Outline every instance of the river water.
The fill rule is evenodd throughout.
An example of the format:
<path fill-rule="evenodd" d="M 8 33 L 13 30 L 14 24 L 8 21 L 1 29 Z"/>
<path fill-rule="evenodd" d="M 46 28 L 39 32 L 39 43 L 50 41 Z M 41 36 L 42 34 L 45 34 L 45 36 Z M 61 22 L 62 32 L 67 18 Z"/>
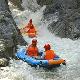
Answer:
<path fill-rule="evenodd" d="M 59 67 L 54 68 L 50 70 L 41 68 L 35 68 L 28 65 L 27 63 L 20 60 L 12 60 L 10 61 L 10 65 L 6 67 L 1 67 L 0 70 L 0 80 L 80 80 L 80 56 L 79 58 L 80 54 L 80 39 L 74 41 L 70 39 L 66 38 L 61 38 L 57 37 L 53 34 L 50 33 L 47 28 L 50 23 L 54 20 L 55 21 L 57 21 L 58 18 L 57 15 L 53 14 L 53 17 L 48 21 L 45 20 L 45 21 L 42 20 L 43 16 L 43 10 L 44 10 L 46 6 L 40 7 L 37 4 L 38 3 L 34 3 L 35 1 L 36 0 L 32 0 L 33 2 L 33 4 L 35 4 L 34 8 L 36 8 L 38 6 L 39 7 L 37 10 L 38 11 L 34 12 L 32 10 L 30 7 L 31 10 L 30 10 L 26 8 L 26 10 L 24 11 L 20 11 L 12 7 L 13 6 L 9 3 L 14 19 L 16 22 L 18 28 L 22 28 L 23 27 L 28 23 L 29 19 L 31 19 L 32 17 L 33 23 L 36 27 L 38 32 L 37 41 L 38 39 L 38 45 L 39 49 L 44 50 L 43 47 L 45 43 L 50 43 L 52 48 L 53 49 L 54 49 L 56 54 L 60 56 L 61 58 L 65 59 L 67 64 L 65 65 L 67 66 L 63 65 L 62 65 Z M 25 35 L 23 35 L 23 38 L 29 43 L 31 43 L 31 39 L 29 38 Z M 19 46 L 19 48 L 24 47 L 25 49 L 25 46 Z M 26 4 L 26 1 L 24 0 L 25 1 L 24 3 Z M 29 6 L 28 3 L 27 5 Z M 28 1 L 30 0 L 26 0 Z"/>

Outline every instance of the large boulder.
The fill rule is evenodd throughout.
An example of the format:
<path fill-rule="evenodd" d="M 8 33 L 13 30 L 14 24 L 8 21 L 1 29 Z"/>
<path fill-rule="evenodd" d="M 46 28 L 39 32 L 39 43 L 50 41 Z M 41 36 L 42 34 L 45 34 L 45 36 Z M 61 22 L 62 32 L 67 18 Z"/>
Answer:
<path fill-rule="evenodd" d="M 46 5 L 46 9 L 44 11 L 44 18 L 46 19 L 50 17 L 45 17 L 55 13 L 56 12 L 58 12 L 59 13 L 57 22 L 55 22 L 53 21 L 49 26 L 49 30 L 55 34 L 61 37 L 65 37 L 73 39 L 78 38 L 80 37 L 80 25 L 79 27 L 80 23 L 80 0 L 49 0 L 51 1 L 45 0 L 37 0 L 38 4 L 42 6 L 45 5 Z"/>
<path fill-rule="evenodd" d="M 17 26 L 16 28 L 16 23 L 14 21 L 12 15 L 11 17 L 11 13 L 9 9 L 8 2 L 7 0 L 0 0 L 0 58 L 5 58 L 9 60 L 9 57 L 13 57 L 16 51 L 17 47 L 17 45 L 25 45 L 28 43 L 26 42 L 25 42 L 18 28 Z M 7 61 L 5 60 L 1 59 L 4 61 Z"/>

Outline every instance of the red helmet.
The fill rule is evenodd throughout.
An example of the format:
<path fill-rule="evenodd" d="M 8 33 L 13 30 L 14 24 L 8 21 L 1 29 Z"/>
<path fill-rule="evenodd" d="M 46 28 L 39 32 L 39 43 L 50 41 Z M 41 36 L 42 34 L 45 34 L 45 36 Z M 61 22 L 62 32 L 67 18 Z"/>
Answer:
<path fill-rule="evenodd" d="M 38 40 L 34 39 L 33 38 L 32 43 L 37 43 L 37 41 Z"/>
<path fill-rule="evenodd" d="M 45 44 L 44 48 L 50 50 L 48 49 L 52 49 L 51 48 L 50 44 Z"/>
<path fill-rule="evenodd" d="M 32 19 L 31 18 L 29 22 L 32 23 Z"/>

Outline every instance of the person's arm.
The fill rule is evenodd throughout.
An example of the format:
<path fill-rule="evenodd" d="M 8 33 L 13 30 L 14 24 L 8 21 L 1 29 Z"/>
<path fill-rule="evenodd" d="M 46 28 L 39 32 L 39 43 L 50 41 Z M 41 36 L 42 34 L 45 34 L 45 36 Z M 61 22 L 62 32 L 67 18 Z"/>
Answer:
<path fill-rule="evenodd" d="M 30 29 L 29 29 L 25 32 L 29 33 Z"/>
<path fill-rule="evenodd" d="M 29 22 L 24 28 L 29 28 L 29 24 L 30 26 Z"/>
<path fill-rule="evenodd" d="M 26 47 L 26 54 L 28 55 L 30 45 L 29 45 L 27 46 Z"/>

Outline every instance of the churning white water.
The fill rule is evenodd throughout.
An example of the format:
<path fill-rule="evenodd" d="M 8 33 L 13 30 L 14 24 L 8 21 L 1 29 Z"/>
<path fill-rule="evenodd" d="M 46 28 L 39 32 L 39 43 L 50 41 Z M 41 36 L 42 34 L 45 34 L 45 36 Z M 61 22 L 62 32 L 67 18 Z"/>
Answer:
<path fill-rule="evenodd" d="M 55 17 L 53 14 L 53 18 L 52 18 L 48 21 L 42 21 L 43 15 L 43 10 L 44 10 L 46 6 L 41 7 L 40 9 L 38 8 L 36 12 L 31 12 L 33 11 L 26 8 L 26 10 L 24 11 L 20 11 L 16 9 L 11 9 L 11 10 L 13 14 L 14 19 L 17 25 L 17 27 L 21 28 L 25 26 L 28 22 L 30 18 L 31 19 L 32 17 L 33 23 L 36 26 L 38 33 L 37 37 L 38 43 L 39 50 L 40 49 L 44 50 L 43 47 L 45 43 L 50 43 L 52 47 L 52 49 L 54 49 L 56 54 L 58 54 L 61 58 L 65 59 L 67 64 L 66 66 L 62 65 L 59 67 L 51 69 L 53 70 L 42 69 L 44 68 L 37 69 L 30 66 L 25 62 L 24 62 L 20 60 L 11 60 L 10 63 L 11 63 L 10 66 L 3 68 L 2 66 L 0 69 L 0 80 L 80 80 L 80 56 L 79 58 L 80 52 L 80 40 L 76 40 L 74 41 L 70 39 L 65 38 L 61 38 L 57 37 L 53 34 L 50 33 L 47 28 L 48 27 L 48 23 L 49 24 L 54 20 L 55 22 L 58 18 L 55 14 Z M 31 42 L 31 38 L 29 38 L 25 35 L 23 35 L 23 38 L 29 43 Z M 36 8 L 37 6 L 39 7 L 36 3 Z M 30 1 L 28 0 L 23 0 L 26 1 Z M 29 6 L 28 3 L 27 6 Z M 31 0 L 34 1 L 36 0 Z M 25 1 L 24 3 L 26 3 Z M 20 47 L 22 47 L 21 45 Z"/>

